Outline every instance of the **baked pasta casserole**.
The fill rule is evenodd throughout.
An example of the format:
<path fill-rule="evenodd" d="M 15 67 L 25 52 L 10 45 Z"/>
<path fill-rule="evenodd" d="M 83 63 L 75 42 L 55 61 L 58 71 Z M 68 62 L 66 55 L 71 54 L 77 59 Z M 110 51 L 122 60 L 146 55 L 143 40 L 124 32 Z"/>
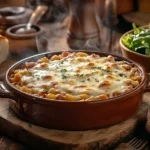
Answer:
<path fill-rule="evenodd" d="M 104 100 L 110 98 L 120 95 L 124 93 L 128 92 L 139 85 L 141 81 L 141 75 L 137 67 L 125 61 L 121 61 L 115 60 L 115 57 L 110 55 L 105 57 L 98 55 L 94 53 L 92 54 L 88 54 L 84 52 L 67 52 L 65 51 L 58 55 L 54 55 L 50 58 L 44 57 L 40 59 L 35 62 L 26 62 L 24 69 L 17 69 L 13 71 L 9 78 L 11 83 L 18 89 L 26 93 L 34 95 L 39 97 L 46 98 L 54 100 L 82 101 Z"/>

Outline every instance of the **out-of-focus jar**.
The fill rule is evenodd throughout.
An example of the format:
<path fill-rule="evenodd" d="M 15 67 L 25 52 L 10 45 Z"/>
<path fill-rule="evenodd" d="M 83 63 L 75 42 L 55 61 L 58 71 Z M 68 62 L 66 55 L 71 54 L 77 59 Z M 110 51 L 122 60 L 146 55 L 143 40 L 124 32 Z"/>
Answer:
<path fill-rule="evenodd" d="M 134 1 L 132 0 L 116 0 L 117 7 L 116 10 L 117 14 L 120 14 L 130 12 L 134 10 Z M 103 17 L 105 14 L 104 15 L 105 11 L 105 2 L 108 0 L 95 0 L 96 6 L 97 11 L 100 17 Z M 113 1 L 115 0 L 111 0 Z"/>
<path fill-rule="evenodd" d="M 17 7 L 18 6 L 25 7 L 28 0 L 17 0 L 19 1 L 13 0 L 0 0 L 0 7 L 6 7 L 10 6 Z"/>
<path fill-rule="evenodd" d="M 27 23 L 33 11 L 32 9 L 23 7 L 2 7 L 4 8 L 0 8 L 0 34 L 4 35 L 4 34 L 6 30 L 7 29 L 12 26 L 18 24 Z"/>

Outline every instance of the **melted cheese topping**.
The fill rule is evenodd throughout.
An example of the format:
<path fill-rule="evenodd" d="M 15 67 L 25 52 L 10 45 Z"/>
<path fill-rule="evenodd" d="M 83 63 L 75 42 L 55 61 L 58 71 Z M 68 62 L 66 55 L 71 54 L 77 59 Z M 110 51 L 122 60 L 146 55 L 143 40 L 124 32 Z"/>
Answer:
<path fill-rule="evenodd" d="M 50 59 L 44 58 L 41 59 L 36 62 L 31 62 L 26 64 L 26 68 L 14 71 L 14 73 L 11 77 L 11 82 L 19 89 L 23 91 L 34 95 L 51 99 L 68 100 L 94 100 L 105 99 L 113 97 L 129 91 L 135 87 L 139 85 L 141 78 L 140 74 L 137 68 L 133 67 L 129 64 L 123 61 L 116 61 L 113 56 L 101 57 L 95 54 L 89 55 L 85 53 L 81 52 L 77 53 L 71 53 L 65 52 L 60 55 L 54 56 Z"/>

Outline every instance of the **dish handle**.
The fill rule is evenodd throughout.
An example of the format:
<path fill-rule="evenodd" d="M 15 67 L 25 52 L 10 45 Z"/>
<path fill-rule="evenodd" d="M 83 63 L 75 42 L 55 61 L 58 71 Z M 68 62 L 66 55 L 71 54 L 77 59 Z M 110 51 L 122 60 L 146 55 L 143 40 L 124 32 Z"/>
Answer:
<path fill-rule="evenodd" d="M 144 92 L 150 92 L 150 73 L 148 73 L 147 77 L 148 75 L 147 79 L 147 83 L 144 89 Z"/>
<path fill-rule="evenodd" d="M 16 99 L 14 94 L 6 88 L 5 84 L 3 83 L 5 82 L 0 82 L 0 97 L 3 98 L 9 98 L 15 100 Z"/>

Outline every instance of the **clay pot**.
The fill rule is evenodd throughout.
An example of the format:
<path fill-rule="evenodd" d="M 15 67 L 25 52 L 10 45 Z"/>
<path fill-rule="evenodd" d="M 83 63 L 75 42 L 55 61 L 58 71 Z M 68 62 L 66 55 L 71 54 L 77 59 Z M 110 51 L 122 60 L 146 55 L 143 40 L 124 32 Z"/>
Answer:
<path fill-rule="evenodd" d="M 70 130 L 83 130 L 99 128 L 108 126 L 116 124 L 121 122 L 129 118 L 135 114 L 138 110 L 141 105 L 142 100 L 144 92 L 149 91 L 150 93 L 150 87 L 146 84 L 148 84 L 148 76 L 143 68 L 138 64 L 127 59 L 113 55 L 118 60 L 123 60 L 133 64 L 138 68 L 141 74 L 142 79 L 140 84 L 135 88 L 127 93 L 105 100 L 87 101 L 76 101 L 56 100 L 52 100 L 31 95 L 23 92 L 17 89 L 10 83 L 9 79 L 11 74 L 14 70 L 19 68 L 23 66 L 26 62 L 35 61 L 45 56 L 49 58 L 54 55 L 58 55 L 63 52 L 53 52 L 49 53 L 45 53 L 33 56 L 20 61 L 12 66 L 6 73 L 5 82 L 0 84 L 0 97 L 10 97 L 13 103 L 12 107 L 11 107 L 16 114 L 23 119 L 34 124 L 45 127 L 50 128 Z M 90 54 L 94 53 L 103 56 L 107 56 L 111 54 L 102 53 L 94 51 L 82 51 Z"/>

